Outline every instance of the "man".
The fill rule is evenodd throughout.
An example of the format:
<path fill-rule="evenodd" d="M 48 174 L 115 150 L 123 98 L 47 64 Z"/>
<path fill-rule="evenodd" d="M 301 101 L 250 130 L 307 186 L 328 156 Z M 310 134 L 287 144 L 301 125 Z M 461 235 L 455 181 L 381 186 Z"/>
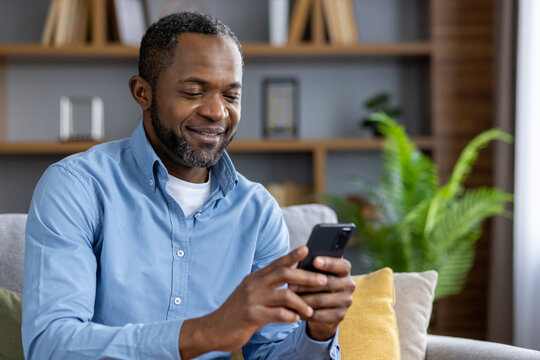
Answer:
<path fill-rule="evenodd" d="M 169 15 L 150 27 L 140 45 L 139 74 L 129 82 L 132 95 L 143 111 L 142 122 L 130 138 L 97 146 L 84 153 L 69 157 L 48 168 L 35 190 L 27 223 L 25 276 L 23 300 L 23 343 L 26 358 L 89 358 L 191 358 L 212 359 L 230 356 L 232 350 L 242 347 L 245 358 L 314 359 L 339 358 L 336 331 L 350 303 L 354 285 L 349 276 L 350 264 L 344 259 L 319 258 L 314 265 L 333 274 L 328 276 L 293 268 L 294 264 L 308 254 L 305 246 L 288 253 L 288 235 L 278 205 L 262 187 L 249 181 L 236 172 L 224 149 L 233 138 L 240 119 L 242 80 L 241 46 L 233 33 L 217 20 L 195 13 Z"/>

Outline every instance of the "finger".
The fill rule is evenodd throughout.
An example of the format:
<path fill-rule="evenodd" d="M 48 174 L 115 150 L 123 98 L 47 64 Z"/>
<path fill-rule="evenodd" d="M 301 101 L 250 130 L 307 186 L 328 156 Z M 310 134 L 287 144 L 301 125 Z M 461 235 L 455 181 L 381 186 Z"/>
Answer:
<path fill-rule="evenodd" d="M 330 325 L 337 324 L 343 320 L 345 316 L 347 309 L 345 308 L 332 308 L 330 309 L 325 309 L 315 310 L 312 316 L 309 320 L 310 321 L 322 323 Z"/>
<path fill-rule="evenodd" d="M 266 301 L 266 306 L 273 307 L 284 307 L 289 309 L 293 311 L 303 318 L 308 318 L 312 316 L 313 312 L 313 308 L 308 305 L 302 298 L 293 292 L 288 289 L 282 289 L 274 291 L 273 295 L 269 297 L 267 303 Z"/>
<path fill-rule="evenodd" d="M 300 316 L 295 312 L 290 310 L 283 307 L 261 307 L 258 311 L 257 315 L 257 319 L 262 320 L 261 325 L 277 322 L 284 323 L 292 323 L 300 321 Z"/>
<path fill-rule="evenodd" d="M 293 250 L 289 253 L 275 260 L 269 265 L 263 268 L 257 272 L 259 275 L 264 276 L 274 271 L 278 268 L 285 267 L 292 267 L 296 263 L 300 261 L 306 257 L 308 253 L 307 246 L 302 246 Z"/>
<path fill-rule="evenodd" d="M 274 289 L 285 284 L 290 284 L 302 286 L 321 286 L 327 283 L 327 276 L 310 271 L 300 269 L 285 267 L 278 267 L 272 272 L 258 278 L 259 283 L 264 287 L 268 287 Z"/>
<path fill-rule="evenodd" d="M 318 269 L 335 275 L 341 277 L 350 276 L 351 264 L 348 260 L 339 258 L 327 257 L 323 256 L 319 256 L 314 259 L 313 263 L 314 267 Z"/>
<path fill-rule="evenodd" d="M 302 246 L 277 259 L 269 265 L 253 274 L 251 274 L 259 280 L 256 280 L 264 286 L 269 286 L 278 287 L 287 283 L 303 285 L 321 285 L 326 283 L 326 277 L 313 272 L 300 269 L 292 268 L 292 266 L 306 257 L 308 253 L 308 249 L 306 246 Z"/>
<path fill-rule="evenodd" d="M 302 301 L 313 309 L 317 310 L 321 309 L 342 308 L 348 308 L 352 303 L 352 295 L 346 293 L 340 292 L 338 293 L 324 293 L 310 294 L 301 296 Z"/>
<path fill-rule="evenodd" d="M 337 277 L 328 275 L 326 284 L 322 285 L 312 286 L 299 285 L 291 286 L 291 290 L 299 294 L 319 293 L 328 292 L 345 292 L 350 293 L 354 292 L 356 285 L 354 281 L 351 277 Z"/>

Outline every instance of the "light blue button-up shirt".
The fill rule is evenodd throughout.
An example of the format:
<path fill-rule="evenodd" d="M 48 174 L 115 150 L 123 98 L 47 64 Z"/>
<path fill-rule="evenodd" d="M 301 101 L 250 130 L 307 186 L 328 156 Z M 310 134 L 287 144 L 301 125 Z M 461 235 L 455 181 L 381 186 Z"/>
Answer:
<path fill-rule="evenodd" d="M 227 154 L 212 168 L 212 188 L 210 197 L 199 210 L 188 216 L 184 215 L 179 205 L 166 191 L 168 173 L 149 143 L 141 122 L 130 138 L 96 146 L 86 152 L 68 157 L 48 168 L 37 185 L 29 212 L 26 230 L 26 250 L 22 331 L 25 356 L 29 359 L 93 359 L 104 358 L 127 359 L 180 359 L 178 340 L 183 320 L 202 316 L 215 310 L 224 302 L 246 275 L 263 267 L 289 251 L 288 236 L 278 205 L 262 186 L 251 182 L 236 172 Z M 258 330 L 243 349 L 245 358 L 314 359 L 340 358 L 337 336 L 326 342 L 314 341 L 307 336 L 304 321 L 296 324 L 270 324 Z M 231 353 L 213 352 L 199 357 L 203 359 L 229 358 Z"/>

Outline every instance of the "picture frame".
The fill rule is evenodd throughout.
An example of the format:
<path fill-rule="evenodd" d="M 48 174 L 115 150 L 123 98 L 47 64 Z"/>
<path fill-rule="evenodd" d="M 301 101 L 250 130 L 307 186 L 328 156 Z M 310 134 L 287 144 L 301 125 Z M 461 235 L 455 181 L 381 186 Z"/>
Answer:
<path fill-rule="evenodd" d="M 263 136 L 266 138 L 295 138 L 298 134 L 298 127 L 299 111 L 298 100 L 299 96 L 298 85 L 298 81 L 294 78 L 267 78 L 263 80 L 263 89 L 262 93 L 263 99 Z"/>
<path fill-rule="evenodd" d="M 78 96 L 62 96 L 60 99 L 60 123 L 59 136 L 61 141 L 96 141 L 103 140 L 104 136 L 104 107 L 102 99 L 97 96 L 80 97 Z"/>

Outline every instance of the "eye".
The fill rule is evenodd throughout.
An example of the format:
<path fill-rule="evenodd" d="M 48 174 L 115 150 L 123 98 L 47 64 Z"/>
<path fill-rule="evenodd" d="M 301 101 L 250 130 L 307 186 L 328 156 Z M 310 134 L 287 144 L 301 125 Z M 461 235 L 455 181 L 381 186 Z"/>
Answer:
<path fill-rule="evenodd" d="M 182 93 L 187 96 L 193 98 L 202 96 L 204 94 L 201 92 L 184 91 Z"/>
<path fill-rule="evenodd" d="M 236 102 L 240 100 L 240 94 L 224 94 L 224 97 L 230 102 Z"/>

